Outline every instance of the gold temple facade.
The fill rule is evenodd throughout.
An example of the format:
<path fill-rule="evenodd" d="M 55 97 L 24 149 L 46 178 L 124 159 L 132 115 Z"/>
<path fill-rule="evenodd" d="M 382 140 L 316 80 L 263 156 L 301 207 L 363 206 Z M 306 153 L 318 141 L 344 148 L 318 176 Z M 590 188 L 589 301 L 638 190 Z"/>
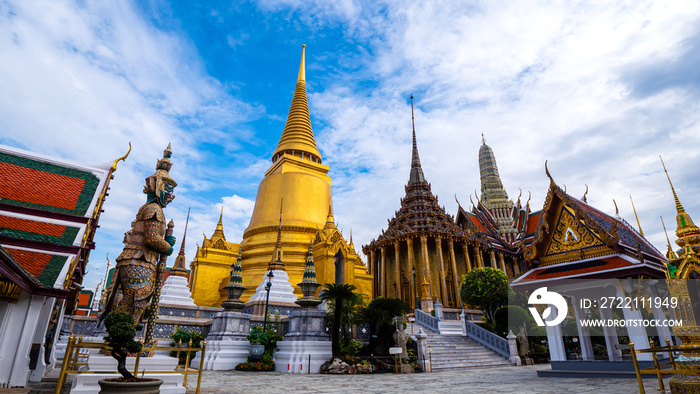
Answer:
<path fill-rule="evenodd" d="M 360 293 L 373 297 L 372 278 L 351 242 L 347 242 L 335 225 L 332 208 L 331 179 L 328 175 L 329 167 L 323 164 L 321 155 L 317 148 L 310 120 L 306 91 L 305 54 L 302 48 L 302 57 L 295 90 L 286 124 L 278 145 L 272 155 L 272 164 L 260 183 L 252 216 L 241 241 L 243 281 L 246 290 L 241 297 L 242 302 L 248 301 L 267 272 L 271 259 L 279 257 L 274 254 L 279 229 L 281 233 L 281 259 L 296 294 L 302 295 L 296 284 L 302 282 L 310 240 L 313 240 L 313 254 L 316 268 L 317 280 L 320 284 L 333 283 L 346 283 L 355 285 Z M 193 265 L 194 279 L 192 287 L 195 304 L 203 306 L 218 306 L 225 298 L 223 287 L 228 283 L 230 268 L 237 258 L 238 246 L 221 240 L 219 248 L 202 246 Z"/>
<path fill-rule="evenodd" d="M 211 238 L 204 237 L 202 245 L 198 247 L 195 257 L 190 266 L 191 276 L 189 284 L 195 304 L 199 306 L 218 306 L 228 297 L 224 287 L 229 284 L 231 266 L 237 259 L 240 245 L 235 243 L 227 242 L 224 233 L 222 220 L 223 210 L 216 228 Z"/>

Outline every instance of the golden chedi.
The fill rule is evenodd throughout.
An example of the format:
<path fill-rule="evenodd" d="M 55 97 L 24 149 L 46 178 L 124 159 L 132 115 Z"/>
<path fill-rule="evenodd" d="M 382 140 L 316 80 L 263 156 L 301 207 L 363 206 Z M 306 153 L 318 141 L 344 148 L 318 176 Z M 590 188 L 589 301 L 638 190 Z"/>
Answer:
<path fill-rule="evenodd" d="M 331 179 L 327 174 L 330 168 L 322 164 L 322 158 L 317 148 L 311 125 L 306 92 L 305 57 L 303 45 L 300 68 L 288 118 L 278 145 L 272 155 L 272 163 L 259 187 L 254 209 L 249 225 L 244 233 L 242 243 L 243 285 L 248 289 L 240 299 L 248 300 L 266 273 L 274 252 L 278 229 L 281 224 L 281 257 L 291 284 L 302 282 L 309 243 L 313 238 L 313 252 L 319 283 L 344 283 L 353 284 L 363 293 L 371 297 L 371 278 L 352 244 L 348 244 L 336 228 L 332 215 Z M 295 294 L 302 296 L 300 288 L 294 287 Z M 283 208 L 280 223 L 280 204 Z"/>
<path fill-rule="evenodd" d="M 372 280 L 351 241 L 347 243 L 336 227 L 332 210 L 331 179 L 328 175 L 329 167 L 323 164 L 321 155 L 317 147 L 311 125 L 306 92 L 305 61 L 304 48 L 295 90 L 287 120 L 278 145 L 272 155 L 272 164 L 260 183 L 252 216 L 241 243 L 242 257 L 243 286 L 247 289 L 240 298 L 242 302 L 248 302 L 267 273 L 270 262 L 278 259 L 284 262 L 283 270 L 288 274 L 290 284 L 302 282 L 309 245 L 311 241 L 319 284 L 334 283 L 354 284 L 360 292 L 372 298 Z M 220 244 L 230 251 L 225 262 L 222 254 L 216 261 L 206 260 L 204 256 L 210 256 L 215 249 L 202 247 L 193 263 L 193 296 L 198 306 L 218 306 L 226 297 L 224 288 L 228 283 L 230 266 L 237 256 L 228 243 L 223 240 Z M 275 251 L 278 229 L 281 229 L 279 254 Z M 294 285 L 294 293 L 301 297 L 301 290 Z"/>

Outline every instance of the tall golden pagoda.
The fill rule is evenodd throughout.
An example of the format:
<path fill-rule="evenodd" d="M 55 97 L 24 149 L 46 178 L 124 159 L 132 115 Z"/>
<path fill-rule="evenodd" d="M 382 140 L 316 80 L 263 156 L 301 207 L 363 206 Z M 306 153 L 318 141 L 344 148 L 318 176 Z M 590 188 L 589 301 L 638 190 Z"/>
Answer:
<path fill-rule="evenodd" d="M 322 164 L 322 158 L 317 148 L 311 125 L 306 92 L 305 59 L 305 48 L 304 44 L 297 82 L 287 121 L 278 145 L 272 156 L 272 163 L 260 184 L 250 224 L 244 232 L 242 245 L 242 266 L 244 274 L 243 284 L 247 289 L 241 298 L 245 303 L 254 293 L 256 288 L 267 271 L 272 255 L 282 261 L 292 283 L 301 283 L 304 273 L 309 242 L 313 239 L 313 253 L 319 283 L 343 283 L 354 284 L 359 291 L 371 297 L 372 291 L 372 279 L 350 241 L 349 245 L 337 229 L 333 219 L 331 189 L 331 179 L 327 174 L 330 168 Z M 275 253 L 278 229 L 280 229 L 281 241 L 279 250 Z M 301 290 L 295 287 L 294 292 L 301 297 Z M 280 218 L 280 201 L 284 206 Z"/>

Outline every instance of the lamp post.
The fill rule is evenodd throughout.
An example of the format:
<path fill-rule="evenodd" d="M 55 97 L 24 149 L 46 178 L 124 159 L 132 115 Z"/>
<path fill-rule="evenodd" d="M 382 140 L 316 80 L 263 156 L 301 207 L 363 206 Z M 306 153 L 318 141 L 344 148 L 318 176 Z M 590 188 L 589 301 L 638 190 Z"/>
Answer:
<path fill-rule="evenodd" d="M 419 309 L 419 307 L 417 301 L 417 295 L 416 276 L 416 269 L 414 264 L 412 268 L 414 287 L 414 309 Z"/>
<path fill-rule="evenodd" d="M 270 291 L 272 284 L 271 282 L 274 277 L 273 271 L 271 270 L 270 270 L 267 276 L 268 277 L 268 281 L 266 285 L 266 301 L 264 313 L 264 318 L 263 331 L 266 332 L 267 324 L 267 318 L 269 301 L 269 297 Z"/>

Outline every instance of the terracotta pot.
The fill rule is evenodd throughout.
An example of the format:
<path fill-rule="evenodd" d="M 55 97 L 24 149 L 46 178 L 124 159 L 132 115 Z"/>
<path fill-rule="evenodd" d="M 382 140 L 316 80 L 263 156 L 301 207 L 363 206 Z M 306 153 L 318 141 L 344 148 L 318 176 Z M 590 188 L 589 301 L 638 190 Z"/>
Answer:
<path fill-rule="evenodd" d="M 100 394 L 136 393 L 143 394 L 156 394 L 160 393 L 159 387 L 163 384 L 163 379 L 153 379 L 149 381 L 137 382 L 116 382 L 105 379 L 97 381 L 101 388 Z"/>

